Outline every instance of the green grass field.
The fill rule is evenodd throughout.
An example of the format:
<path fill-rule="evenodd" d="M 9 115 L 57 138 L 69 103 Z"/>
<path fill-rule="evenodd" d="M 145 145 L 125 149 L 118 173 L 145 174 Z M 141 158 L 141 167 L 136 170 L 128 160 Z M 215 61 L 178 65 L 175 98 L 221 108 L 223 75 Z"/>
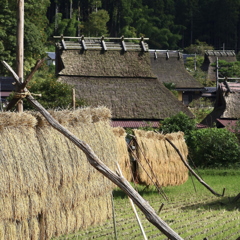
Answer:
<path fill-rule="evenodd" d="M 161 219 L 165 221 L 168 225 L 184 239 L 202 240 L 206 238 L 209 240 L 236 240 L 240 235 L 240 199 L 236 202 L 232 202 L 233 198 L 240 192 L 240 170 L 216 170 L 208 169 L 199 171 L 199 174 L 208 185 L 215 191 L 221 194 L 224 188 L 226 189 L 224 197 L 219 197 L 215 196 L 194 178 L 189 177 L 188 181 L 182 185 L 170 187 L 164 187 L 163 190 L 169 200 L 164 200 L 162 196 L 158 194 L 154 187 L 135 186 L 138 191 L 149 204 L 158 212 L 162 202 L 164 205 L 159 215 Z M 73 240 L 82 239 L 86 240 L 95 239 L 99 239 L 103 240 L 108 239 L 128 240 L 133 239 L 143 239 L 141 232 L 127 196 L 120 189 L 115 189 L 113 194 L 114 198 L 114 207 L 116 227 L 116 239 L 115 237 L 113 219 L 108 220 L 104 225 L 90 228 L 71 235 L 65 236 L 57 239 L 75 239 Z M 145 216 L 137 209 L 147 237 L 149 239 L 168 239 L 158 229 L 145 219 Z"/>

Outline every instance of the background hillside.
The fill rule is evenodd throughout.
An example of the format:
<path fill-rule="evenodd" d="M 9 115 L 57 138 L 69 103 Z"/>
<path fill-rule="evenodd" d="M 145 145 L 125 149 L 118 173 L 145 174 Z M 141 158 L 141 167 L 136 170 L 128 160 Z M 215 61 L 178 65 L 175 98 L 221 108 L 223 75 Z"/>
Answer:
<path fill-rule="evenodd" d="M 25 0 L 25 66 L 26 70 L 34 65 L 36 60 L 46 53 L 46 51 L 54 51 L 54 45 L 53 36 L 62 34 L 66 36 L 103 36 L 119 37 L 123 35 L 126 37 L 137 37 L 144 36 L 150 38 L 149 43 L 150 48 L 165 49 L 184 49 L 197 41 L 204 42 L 216 49 L 230 49 L 238 52 L 240 44 L 239 19 L 240 0 L 214 0 L 210 1 L 204 0 L 105 0 L 43 0 L 39 1 L 35 0 Z M 16 26 L 17 22 L 16 9 L 16 2 L 13 0 L 2 0 L 0 4 L 0 60 L 6 60 L 12 67 L 16 58 L 15 54 L 16 50 Z M 0 74 L 3 70 L 1 66 Z"/>

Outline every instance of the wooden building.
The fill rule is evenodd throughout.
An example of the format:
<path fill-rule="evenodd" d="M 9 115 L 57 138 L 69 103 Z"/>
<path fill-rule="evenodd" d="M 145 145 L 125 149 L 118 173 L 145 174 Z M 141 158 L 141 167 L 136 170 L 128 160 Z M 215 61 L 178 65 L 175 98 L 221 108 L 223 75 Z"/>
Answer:
<path fill-rule="evenodd" d="M 150 52 L 151 66 L 152 70 L 157 76 L 160 82 L 167 84 L 172 84 L 176 91 L 178 91 L 178 98 L 184 105 L 188 105 L 192 100 L 200 98 L 203 92 L 205 92 L 204 86 L 195 79 L 189 74 L 185 68 L 183 59 L 183 55 L 180 51 L 157 50 L 151 50 Z"/>
<path fill-rule="evenodd" d="M 158 124 L 159 120 L 172 116 L 181 111 L 188 115 L 189 117 L 193 117 L 192 113 L 180 102 L 176 98 L 163 84 L 152 71 L 148 46 L 144 39 L 131 39 L 115 38 L 113 43 L 110 39 L 98 38 L 81 38 L 67 40 L 63 38 L 56 44 L 56 68 L 59 81 L 71 84 L 76 90 L 77 97 L 84 100 L 87 104 L 93 107 L 100 106 L 106 106 L 112 111 L 112 121 L 123 127 L 127 126 L 129 127 L 142 126 L 142 124 L 148 122 L 152 124 Z"/>
<path fill-rule="evenodd" d="M 4 99 L 8 97 L 15 89 L 14 85 L 12 84 L 16 82 L 15 81 L 13 77 L 4 77 L 0 76 L 0 93 L 1 99 Z"/>
<path fill-rule="evenodd" d="M 223 60 L 227 62 L 233 62 L 237 61 L 235 51 L 233 50 L 206 50 L 205 53 L 204 57 L 204 61 L 201 67 L 202 70 L 206 72 L 207 72 L 207 81 L 212 81 L 216 82 L 217 78 L 216 71 L 216 67 L 211 64 L 216 64 L 217 59 L 219 60 Z"/>
<path fill-rule="evenodd" d="M 213 126 L 215 123 L 217 127 L 223 128 L 221 127 L 230 127 L 231 125 L 231 128 L 235 125 L 238 119 L 240 119 L 240 107 L 239 109 L 240 101 L 240 83 L 223 81 L 225 82 L 221 83 L 220 82 L 218 89 L 214 109 L 202 122 L 202 124 L 209 126 Z"/>

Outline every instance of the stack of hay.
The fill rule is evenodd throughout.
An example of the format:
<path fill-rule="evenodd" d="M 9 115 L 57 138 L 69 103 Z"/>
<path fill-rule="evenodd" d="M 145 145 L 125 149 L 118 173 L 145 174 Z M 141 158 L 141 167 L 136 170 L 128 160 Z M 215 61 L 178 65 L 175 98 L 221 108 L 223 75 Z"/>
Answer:
<path fill-rule="evenodd" d="M 0 240 L 20 239 L 29 240 L 49 239 L 56 236 L 73 232 L 104 221 L 111 216 L 111 195 L 114 185 L 106 178 L 89 164 L 84 153 L 65 137 L 50 126 L 40 114 L 30 112 L 26 113 L 0 113 L 0 167 L 1 171 L 0 180 Z M 105 108 L 88 108 L 73 111 L 52 112 L 53 117 L 80 139 L 87 143 L 104 163 L 114 170 L 117 153 L 115 136 L 109 123 L 110 111 Z"/>
<path fill-rule="evenodd" d="M 180 157 L 173 147 L 166 141 L 166 137 L 178 148 L 184 159 L 187 159 L 188 149 L 184 139 L 184 134 L 180 132 L 164 135 L 150 131 L 134 130 L 134 134 L 136 138 L 137 144 L 137 157 L 140 162 L 136 171 L 139 179 L 139 182 L 148 185 L 152 185 L 159 182 L 160 186 L 179 185 L 187 181 L 188 177 L 188 170 L 183 163 L 180 158 Z"/>
<path fill-rule="evenodd" d="M 124 129 L 120 127 L 114 127 L 113 130 L 116 140 L 117 149 L 118 155 L 118 160 L 119 166 L 123 175 L 127 181 L 133 181 L 133 175 L 132 171 L 133 169 L 130 160 L 129 151 L 128 153 L 128 148 L 126 140 L 126 135 L 127 135 Z"/>

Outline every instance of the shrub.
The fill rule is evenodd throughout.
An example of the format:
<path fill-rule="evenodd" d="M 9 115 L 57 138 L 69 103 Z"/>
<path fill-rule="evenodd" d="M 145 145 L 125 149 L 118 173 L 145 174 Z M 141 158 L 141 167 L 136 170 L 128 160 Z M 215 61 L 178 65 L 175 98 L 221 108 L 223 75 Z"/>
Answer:
<path fill-rule="evenodd" d="M 201 129 L 193 131 L 189 134 L 187 142 L 189 149 L 189 155 L 192 159 L 196 166 L 201 167 L 228 167 L 240 164 L 240 148 L 238 140 L 235 134 L 226 129 L 210 128 L 205 129 Z"/>
<path fill-rule="evenodd" d="M 59 82 L 54 74 L 54 66 L 49 66 L 43 65 L 42 69 L 35 73 L 33 77 L 27 86 L 28 90 L 32 93 L 37 94 L 42 94 L 42 97 L 36 97 L 39 103 L 44 107 L 48 109 L 66 109 L 72 107 L 72 86 L 66 83 Z M 35 108 L 24 98 L 24 110 L 30 110 Z M 86 106 L 88 104 L 82 99 L 76 99 L 76 107 Z M 9 102 L 13 97 L 12 95 L 8 98 Z"/>
<path fill-rule="evenodd" d="M 179 112 L 179 113 L 171 117 L 166 118 L 162 121 L 160 122 L 160 126 L 159 131 L 165 133 L 163 134 L 169 133 L 181 131 L 185 133 L 185 136 L 189 134 L 189 132 L 195 129 L 196 129 L 195 122 L 196 121 L 190 118 L 185 114 L 183 112 Z"/>

